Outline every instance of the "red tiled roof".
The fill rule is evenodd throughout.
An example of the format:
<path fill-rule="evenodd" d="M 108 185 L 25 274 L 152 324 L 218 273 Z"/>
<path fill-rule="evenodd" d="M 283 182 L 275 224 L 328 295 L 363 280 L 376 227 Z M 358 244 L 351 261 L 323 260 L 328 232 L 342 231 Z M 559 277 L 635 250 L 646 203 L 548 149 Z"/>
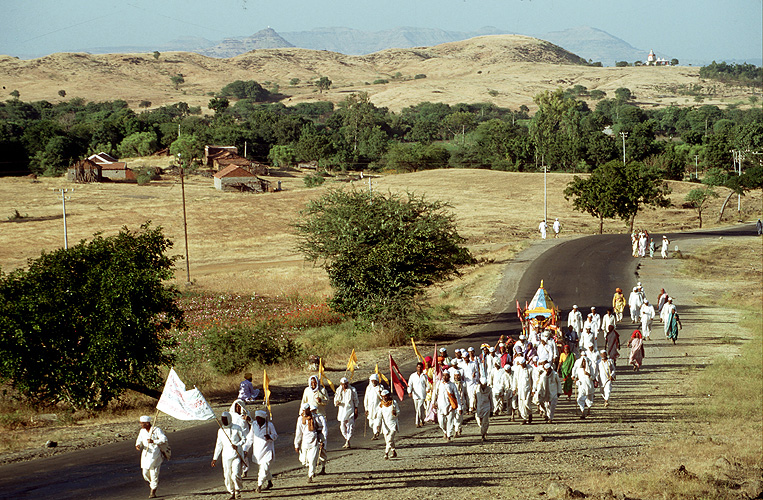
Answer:
<path fill-rule="evenodd" d="M 229 165 L 223 169 L 213 175 L 217 178 L 234 177 L 257 177 L 248 171 L 243 169 L 236 165 Z"/>

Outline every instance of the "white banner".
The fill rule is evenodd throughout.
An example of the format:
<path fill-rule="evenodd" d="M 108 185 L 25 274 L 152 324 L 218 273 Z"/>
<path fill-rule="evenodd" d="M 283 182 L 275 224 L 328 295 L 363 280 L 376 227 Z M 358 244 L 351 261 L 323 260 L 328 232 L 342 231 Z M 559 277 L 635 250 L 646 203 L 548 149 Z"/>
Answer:
<path fill-rule="evenodd" d="M 180 420 L 208 420 L 216 418 L 214 412 L 199 390 L 195 388 L 188 391 L 185 390 L 185 385 L 177 375 L 173 368 L 171 369 L 166 382 L 164 389 L 157 405 L 157 410 L 161 411 L 171 416 Z"/>

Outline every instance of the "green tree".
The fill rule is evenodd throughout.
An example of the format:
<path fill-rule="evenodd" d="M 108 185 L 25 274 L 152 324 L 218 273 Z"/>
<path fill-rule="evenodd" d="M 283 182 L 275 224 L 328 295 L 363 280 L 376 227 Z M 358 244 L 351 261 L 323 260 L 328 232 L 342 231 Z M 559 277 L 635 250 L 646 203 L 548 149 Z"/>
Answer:
<path fill-rule="evenodd" d="M 327 271 L 334 293 L 331 303 L 335 310 L 356 317 L 376 319 L 391 311 L 395 314 L 415 306 L 427 287 L 459 275 L 459 267 L 473 262 L 473 258 L 463 244 L 464 240 L 457 232 L 455 218 L 448 210 L 449 206 L 439 201 L 428 201 L 409 193 L 405 195 L 370 193 L 360 190 L 331 190 L 321 198 L 310 202 L 302 212 L 300 221 L 294 225 L 299 238 L 298 249 L 311 261 L 317 262 Z"/>
<path fill-rule="evenodd" d="M 289 82 L 291 86 L 295 86 L 299 84 L 301 80 L 299 78 L 293 77 L 295 78 L 291 78 Z"/>
<path fill-rule="evenodd" d="M 156 133 L 151 131 L 152 132 L 137 132 L 126 137 L 117 147 L 120 157 L 130 157 L 147 156 L 149 155 L 158 149 L 158 141 Z"/>
<path fill-rule="evenodd" d="M 626 61 L 617 61 L 615 64 L 616 67 L 628 67 L 629 65 L 630 64 Z"/>
<path fill-rule="evenodd" d="M 632 97 L 632 94 L 629 88 L 621 87 L 614 91 L 615 97 L 618 101 L 625 102 L 629 101 Z"/>
<path fill-rule="evenodd" d="M 170 152 L 175 158 L 180 154 L 183 165 L 187 167 L 195 160 L 201 158 L 203 155 L 203 144 L 195 135 L 183 133 L 183 134 L 170 144 Z"/>
<path fill-rule="evenodd" d="M 156 60 L 158 60 L 160 56 L 160 52 L 158 51 L 154 51 L 153 54 L 153 58 Z"/>
<path fill-rule="evenodd" d="M 698 212 L 699 228 L 702 228 L 702 212 L 705 205 L 711 198 L 716 198 L 720 195 L 714 191 L 710 185 L 707 185 L 703 188 L 695 188 L 689 191 L 684 200 Z"/>
<path fill-rule="evenodd" d="M 174 257 L 168 257 L 166 253 L 173 243 L 162 235 L 161 228 L 151 228 L 147 222 L 136 233 L 124 228 L 116 236 L 106 237 L 96 235 L 91 242 L 83 241 L 71 248 L 43 254 L 24 268 L 0 277 L 0 377 L 30 399 L 50 403 L 64 402 L 76 407 L 92 409 L 104 406 L 129 388 L 154 395 L 160 384 L 159 365 L 168 365 L 173 360 L 164 350 L 172 344 L 166 333 L 170 328 L 183 326 L 183 314 L 176 304 L 177 291 L 164 282 L 173 278 Z"/>
<path fill-rule="evenodd" d="M 624 221 L 629 222 L 629 231 L 632 233 L 636 216 L 643 207 L 670 207 L 670 201 L 667 197 L 671 191 L 667 183 L 660 179 L 659 173 L 651 169 L 645 168 L 643 164 L 637 162 L 633 162 L 626 165 L 624 170 L 625 176 L 625 181 L 617 207 L 617 214 Z M 622 166 L 622 162 L 614 161 L 613 163 L 618 163 Z"/>
<path fill-rule="evenodd" d="M 223 87 L 219 93 L 219 97 L 231 97 L 239 99 L 251 99 L 257 102 L 267 101 L 270 97 L 270 92 L 260 85 L 257 81 L 251 80 L 246 81 L 236 80 Z"/>
<path fill-rule="evenodd" d="M 618 215 L 617 206 L 626 181 L 623 167 L 621 162 L 610 162 L 597 168 L 587 177 L 581 177 L 575 176 L 567 186 L 564 192 L 565 199 L 573 201 L 573 209 L 587 213 L 599 219 L 599 234 L 603 234 L 603 223 L 604 219 L 614 218 Z"/>
<path fill-rule="evenodd" d="M 66 91 L 62 89 L 58 91 L 58 95 L 63 98 L 66 96 Z"/>
<path fill-rule="evenodd" d="M 209 100 L 208 108 L 212 110 L 217 114 L 224 112 L 228 108 L 230 103 L 228 99 L 224 97 L 216 97 Z"/>
<path fill-rule="evenodd" d="M 677 66 L 679 64 L 679 60 L 676 58 L 672 58 L 670 61 L 670 65 L 673 66 Z"/>
<path fill-rule="evenodd" d="M 292 166 L 295 162 L 295 154 L 294 150 L 291 146 L 281 145 L 275 145 L 270 148 L 268 158 L 274 166 L 282 168 Z"/>
<path fill-rule="evenodd" d="M 322 76 L 317 82 L 316 84 L 320 92 L 327 91 L 329 90 L 333 82 L 327 77 L 326 76 Z"/>
<path fill-rule="evenodd" d="M 143 108 L 147 108 L 151 106 L 151 101 L 145 100 L 141 100 L 139 104 L 139 107 Z"/>
<path fill-rule="evenodd" d="M 16 89 L 15 89 L 9 93 L 13 98 L 18 99 L 20 98 L 20 92 Z"/>
<path fill-rule="evenodd" d="M 184 83 L 186 83 L 182 74 L 178 74 L 176 75 L 170 76 L 171 83 L 172 83 L 176 91 L 177 90 L 178 90 L 180 85 Z"/>
<path fill-rule="evenodd" d="M 460 134 L 462 137 L 462 143 L 465 142 L 465 134 L 472 131 L 477 126 L 477 119 L 473 113 L 460 111 L 451 114 L 446 117 L 442 125 L 453 137 L 455 141 L 456 136 Z"/>
<path fill-rule="evenodd" d="M 429 169 L 443 168 L 447 167 L 450 154 L 443 146 L 436 144 L 425 145 L 418 143 L 394 143 L 384 156 L 384 160 L 387 166 L 402 172 L 415 172 L 420 170 Z"/>
<path fill-rule="evenodd" d="M 546 165 L 558 166 L 564 168 L 571 168 L 579 162 L 583 144 L 581 140 L 580 127 L 581 116 L 578 110 L 578 102 L 574 99 L 565 97 L 563 89 L 559 88 L 553 92 L 545 91 L 532 98 L 539 107 L 531 120 L 529 128 L 530 136 L 535 144 L 539 155 L 544 160 Z"/>

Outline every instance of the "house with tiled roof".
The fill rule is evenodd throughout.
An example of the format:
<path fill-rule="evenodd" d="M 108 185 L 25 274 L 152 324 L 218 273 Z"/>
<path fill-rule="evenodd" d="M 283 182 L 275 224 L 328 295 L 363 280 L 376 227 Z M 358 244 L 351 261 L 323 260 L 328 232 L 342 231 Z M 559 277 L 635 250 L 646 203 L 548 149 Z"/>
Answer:
<path fill-rule="evenodd" d="M 231 192 L 233 191 L 261 193 L 270 191 L 270 182 L 266 180 L 261 179 L 249 171 L 237 165 L 232 164 L 213 174 L 214 184 L 215 188 L 222 191 Z"/>

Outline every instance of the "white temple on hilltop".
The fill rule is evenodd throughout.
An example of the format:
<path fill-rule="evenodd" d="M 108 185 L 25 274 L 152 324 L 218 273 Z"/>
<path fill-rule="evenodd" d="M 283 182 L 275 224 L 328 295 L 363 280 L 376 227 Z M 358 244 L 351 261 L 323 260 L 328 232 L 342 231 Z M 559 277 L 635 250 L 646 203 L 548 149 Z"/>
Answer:
<path fill-rule="evenodd" d="M 657 58 L 653 50 L 650 50 L 647 59 L 645 63 L 646 66 L 667 66 L 671 63 L 669 61 L 663 58 Z"/>

